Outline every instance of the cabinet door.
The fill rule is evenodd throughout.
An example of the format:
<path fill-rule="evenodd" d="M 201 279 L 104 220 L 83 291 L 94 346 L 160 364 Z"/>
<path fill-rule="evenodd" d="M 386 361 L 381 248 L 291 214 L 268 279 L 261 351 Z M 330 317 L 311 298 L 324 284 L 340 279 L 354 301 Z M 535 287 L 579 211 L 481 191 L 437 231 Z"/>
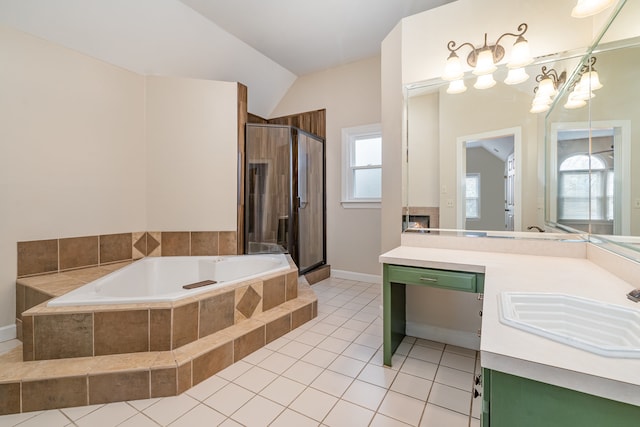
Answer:
<path fill-rule="evenodd" d="M 638 427 L 640 423 L 640 407 L 611 400 L 496 371 L 485 370 L 485 385 L 488 377 L 490 386 L 489 398 L 490 427 L 566 427 L 570 426 L 591 427 Z M 485 427 L 489 424 L 481 424 Z"/>

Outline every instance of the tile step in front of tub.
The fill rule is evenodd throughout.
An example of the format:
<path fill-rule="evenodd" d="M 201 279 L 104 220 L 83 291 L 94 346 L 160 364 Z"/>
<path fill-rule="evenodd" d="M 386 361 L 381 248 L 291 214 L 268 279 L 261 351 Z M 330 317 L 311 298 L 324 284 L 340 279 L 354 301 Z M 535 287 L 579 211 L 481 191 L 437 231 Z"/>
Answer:
<path fill-rule="evenodd" d="M 17 323 L 23 343 L 23 360 L 28 361 L 86 357 L 119 354 L 175 350 L 189 343 L 261 314 L 297 297 L 298 283 L 298 269 L 290 258 L 288 269 L 182 298 L 175 301 L 120 304 L 49 306 L 46 301 L 54 296 L 68 292 L 70 273 L 19 279 L 16 284 L 16 300 L 25 300 L 17 305 L 17 313 L 22 313 Z M 100 267 L 92 269 L 78 270 L 71 273 L 93 279 L 110 271 Z M 73 286 L 82 286 L 83 281 L 74 281 Z M 20 312 L 21 307 L 30 308 Z"/>
<path fill-rule="evenodd" d="M 0 415 L 25 412 L 177 395 L 203 381 L 223 369 L 317 316 L 317 298 L 306 281 L 300 280 L 298 284 L 298 297 L 220 331 L 184 345 L 174 350 L 35 361 L 23 361 L 21 345 L 0 357 Z"/>

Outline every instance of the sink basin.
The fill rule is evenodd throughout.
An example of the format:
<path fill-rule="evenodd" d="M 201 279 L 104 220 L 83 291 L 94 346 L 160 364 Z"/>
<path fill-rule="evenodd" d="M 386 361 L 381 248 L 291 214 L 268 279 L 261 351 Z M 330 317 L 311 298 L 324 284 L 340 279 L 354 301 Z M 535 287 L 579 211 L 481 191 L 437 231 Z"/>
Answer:
<path fill-rule="evenodd" d="M 640 358 L 640 310 L 625 307 L 569 295 L 554 293 L 532 293 L 504 292 L 499 295 L 500 320 L 503 324 L 603 356 L 625 358 Z"/>

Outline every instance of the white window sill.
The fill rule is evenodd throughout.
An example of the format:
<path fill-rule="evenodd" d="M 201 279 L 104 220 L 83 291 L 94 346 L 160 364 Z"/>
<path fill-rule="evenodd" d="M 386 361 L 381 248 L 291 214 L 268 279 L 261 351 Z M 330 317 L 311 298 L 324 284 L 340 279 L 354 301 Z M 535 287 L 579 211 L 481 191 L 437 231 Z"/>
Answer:
<path fill-rule="evenodd" d="M 348 209 L 381 209 L 381 201 L 377 200 L 364 200 L 360 201 L 352 200 L 342 200 L 341 203 L 342 207 Z"/>

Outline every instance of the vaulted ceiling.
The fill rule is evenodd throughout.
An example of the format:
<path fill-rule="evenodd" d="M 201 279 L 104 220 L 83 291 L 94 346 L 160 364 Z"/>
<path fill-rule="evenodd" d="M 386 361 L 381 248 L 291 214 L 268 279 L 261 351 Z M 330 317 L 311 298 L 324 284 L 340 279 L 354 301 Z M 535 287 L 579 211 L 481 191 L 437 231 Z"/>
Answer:
<path fill-rule="evenodd" d="M 267 118 L 296 77 L 379 54 L 381 41 L 402 18 L 447 3 L 451 0 L 162 0 L 0 0 L 0 23 L 51 41 L 104 61 L 141 74 L 198 78 L 241 82 L 249 87 L 249 111 Z"/>

